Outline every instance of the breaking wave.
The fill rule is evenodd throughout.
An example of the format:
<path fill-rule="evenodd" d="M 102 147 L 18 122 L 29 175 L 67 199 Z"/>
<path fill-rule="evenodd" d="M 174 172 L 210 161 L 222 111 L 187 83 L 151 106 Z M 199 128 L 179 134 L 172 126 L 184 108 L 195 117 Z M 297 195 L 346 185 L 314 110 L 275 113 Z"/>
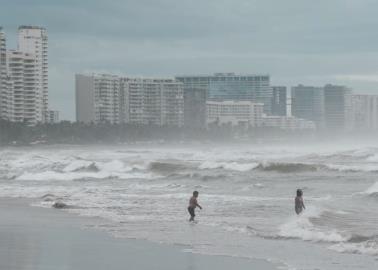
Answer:
<path fill-rule="evenodd" d="M 349 165 L 329 164 L 326 165 L 322 164 L 300 163 L 270 162 L 272 163 L 267 163 L 260 163 L 256 168 L 257 170 L 266 171 L 270 171 L 282 173 L 292 173 L 309 172 L 324 171 L 347 172 L 378 172 L 378 165 L 369 165 L 353 166 Z"/>
<path fill-rule="evenodd" d="M 74 161 L 68 165 L 62 170 L 65 172 L 96 172 L 100 171 L 100 170 L 96 164 L 95 162 L 80 160 L 76 160 L 78 161 Z"/>
<path fill-rule="evenodd" d="M 228 162 L 222 162 L 210 161 L 206 161 L 201 164 L 200 163 L 199 169 L 221 169 L 237 171 L 243 172 L 252 170 L 256 168 L 259 164 L 260 163 L 248 163 Z"/>
<path fill-rule="evenodd" d="M 141 172 L 144 166 L 134 165 L 127 165 L 119 160 L 113 160 L 109 162 L 97 162 L 82 160 L 76 160 L 65 165 L 61 170 L 59 166 L 53 166 L 49 169 L 41 172 L 41 169 L 37 168 L 20 174 L 14 178 L 17 180 L 48 181 L 59 181 L 91 179 L 96 179 L 117 178 L 121 179 L 140 178 L 151 178 L 151 174 Z"/>
<path fill-rule="evenodd" d="M 294 238 L 301 239 L 305 241 L 322 242 L 332 242 L 336 243 L 349 241 L 350 237 L 344 235 L 340 232 L 335 229 L 322 229 L 315 226 L 311 221 L 312 218 L 320 217 L 322 211 L 316 208 L 308 208 L 304 213 L 298 216 L 293 217 L 286 223 L 280 226 L 278 236 L 284 238 Z"/>
<path fill-rule="evenodd" d="M 321 165 L 316 165 L 300 163 L 262 163 L 255 167 L 259 170 L 266 171 L 272 171 L 284 173 L 301 172 L 311 172 L 316 171 L 321 168 L 319 167 L 325 167 Z"/>
<path fill-rule="evenodd" d="M 374 184 L 365 191 L 365 195 L 366 194 L 373 196 L 378 195 L 378 182 L 377 182 Z"/>
<path fill-rule="evenodd" d="M 157 161 L 155 162 L 151 162 L 149 166 L 149 169 L 154 172 L 161 173 L 172 173 L 185 170 L 188 169 L 188 165 L 181 163 Z"/>
<path fill-rule="evenodd" d="M 341 253 L 358 254 L 364 254 L 374 256 L 378 256 L 378 244 L 377 239 L 372 239 L 363 242 L 353 243 L 354 242 L 341 243 L 335 244 L 329 247 L 330 250 L 333 250 Z"/>

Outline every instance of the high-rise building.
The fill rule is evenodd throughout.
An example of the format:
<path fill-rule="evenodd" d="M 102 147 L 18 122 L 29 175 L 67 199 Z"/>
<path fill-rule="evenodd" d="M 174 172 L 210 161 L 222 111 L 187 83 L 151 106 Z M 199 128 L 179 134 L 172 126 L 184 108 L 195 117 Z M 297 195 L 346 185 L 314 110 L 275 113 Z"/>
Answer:
<path fill-rule="evenodd" d="M 7 74 L 6 77 L 3 79 L 2 84 L 0 88 L 0 119 L 6 120 L 9 121 L 14 121 L 14 99 L 13 90 L 14 90 L 13 86 L 13 82 Z"/>
<path fill-rule="evenodd" d="M 0 88 L 1 90 L 3 80 L 5 79 L 6 73 L 6 37 L 4 32 L 3 31 L 2 27 L 0 27 Z"/>
<path fill-rule="evenodd" d="M 76 118 L 78 122 L 91 123 L 120 123 L 120 80 L 118 76 L 104 74 L 94 75 L 84 75 L 76 74 Z"/>
<path fill-rule="evenodd" d="M 207 96 L 206 89 L 202 88 L 184 88 L 184 126 L 190 128 L 206 128 L 206 104 Z"/>
<path fill-rule="evenodd" d="M 226 125 L 248 127 L 259 127 L 262 121 L 264 105 L 261 103 L 256 103 L 249 101 L 236 101 L 229 100 L 225 101 L 207 101 L 207 123 L 209 124 Z"/>
<path fill-rule="evenodd" d="M 295 117 L 313 121 L 317 126 L 317 128 L 324 128 L 324 116 L 325 112 L 324 103 L 324 89 L 321 87 L 306 86 L 302 85 L 297 85 L 299 86 L 292 87 L 291 90 L 292 105 L 291 114 Z"/>
<path fill-rule="evenodd" d="M 329 84 L 324 87 L 324 99 L 325 113 L 325 117 L 326 129 L 334 131 L 343 131 L 350 129 L 351 125 L 350 119 L 351 109 L 351 90 L 345 86 L 333 85 Z"/>
<path fill-rule="evenodd" d="M 76 74 L 76 118 L 78 122 L 92 123 L 101 123 L 105 122 L 114 123 L 130 123 L 147 125 L 170 126 L 183 126 L 184 111 L 183 84 L 177 81 L 170 79 L 151 79 L 122 77 L 104 74 L 98 75 L 84 75 Z"/>
<path fill-rule="evenodd" d="M 184 83 L 184 89 L 195 88 L 206 88 L 208 100 L 213 101 L 236 100 L 243 101 L 251 101 L 257 103 L 264 103 L 264 113 L 271 114 L 272 93 L 272 89 L 270 86 L 270 79 L 269 75 L 237 75 L 233 73 L 217 73 L 211 76 L 179 76 L 175 78 Z"/>
<path fill-rule="evenodd" d="M 21 122 L 25 122 L 32 125 L 46 121 L 48 104 L 48 80 L 47 47 L 47 34 L 44 28 L 32 26 L 20 26 L 18 32 L 18 49 L 6 51 L 6 42 L 4 33 L 0 28 L 0 118 L 11 121 Z"/>
<path fill-rule="evenodd" d="M 8 73 L 10 80 L 13 84 L 9 85 L 12 87 L 8 97 L 11 101 L 10 106 L 14 107 L 11 110 L 13 114 L 10 120 L 17 122 L 25 122 L 31 125 L 34 125 L 42 121 L 42 115 L 39 110 L 42 105 L 38 93 L 38 81 L 37 64 L 34 55 L 17 51 L 11 50 L 7 52 Z"/>
<path fill-rule="evenodd" d="M 287 114 L 287 88 L 284 86 L 273 86 L 272 89 L 272 96 L 273 94 L 272 103 L 272 115 L 282 116 L 286 116 Z"/>
<path fill-rule="evenodd" d="M 40 121 L 45 122 L 45 118 L 47 117 L 48 107 L 48 37 L 46 29 L 42 27 L 34 26 L 20 26 L 18 29 L 18 50 L 22 52 L 34 55 L 36 62 L 36 70 L 38 78 L 37 85 L 37 98 L 41 100 L 41 107 L 37 108 L 37 113 L 41 115 L 37 117 L 43 119 Z"/>
<path fill-rule="evenodd" d="M 2 29 L 2 27 L 0 27 L 0 118 L 3 119 L 9 119 L 9 116 L 7 112 L 8 111 L 7 107 L 8 107 L 7 103 L 9 102 L 8 91 L 9 91 L 8 87 L 9 87 L 6 83 L 7 72 L 6 57 L 6 38 L 5 34 Z"/>
<path fill-rule="evenodd" d="M 378 130 L 378 95 L 352 95 L 351 100 L 351 122 L 353 130 L 358 131 L 374 131 Z"/>
<path fill-rule="evenodd" d="M 183 126 L 184 116 L 184 107 L 183 84 L 173 79 L 160 79 L 132 78 L 125 77 L 121 78 L 124 94 L 126 98 L 125 105 L 125 118 L 128 123 L 145 124 L 163 126 Z"/>

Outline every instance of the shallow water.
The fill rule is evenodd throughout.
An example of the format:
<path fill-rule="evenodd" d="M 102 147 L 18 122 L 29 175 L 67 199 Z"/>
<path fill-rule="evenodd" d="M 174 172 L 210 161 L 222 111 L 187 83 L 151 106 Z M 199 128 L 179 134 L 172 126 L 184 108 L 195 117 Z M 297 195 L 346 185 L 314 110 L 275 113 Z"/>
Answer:
<path fill-rule="evenodd" d="M 50 207 L 55 201 L 60 200 L 69 205 L 68 211 L 90 216 L 98 216 L 107 220 L 101 227 L 119 237 L 138 238 L 167 243 L 190 245 L 184 251 L 265 259 L 286 264 L 288 269 L 376 269 L 378 265 L 378 178 L 378 147 L 304 147 L 300 148 L 235 145 L 231 146 L 200 145 L 188 146 L 124 145 L 103 147 L 55 146 L 35 148 L 11 148 L 0 150 L 0 196 L 37 198 L 36 205 Z M 205 208 L 201 211 L 197 210 L 198 224 L 189 224 L 186 208 L 191 192 L 195 189 L 200 191 L 199 203 Z M 300 217 L 294 214 L 294 197 L 296 188 L 302 188 L 307 209 Z"/>

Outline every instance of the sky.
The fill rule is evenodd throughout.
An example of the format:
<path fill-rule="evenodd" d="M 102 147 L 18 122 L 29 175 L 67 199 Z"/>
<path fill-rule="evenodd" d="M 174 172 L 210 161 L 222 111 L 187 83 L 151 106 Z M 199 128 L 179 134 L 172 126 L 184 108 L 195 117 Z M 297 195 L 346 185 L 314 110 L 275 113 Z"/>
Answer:
<path fill-rule="evenodd" d="M 75 73 L 103 72 L 133 76 L 156 77 L 169 77 L 186 74 L 212 74 L 218 72 L 231 72 L 247 74 L 270 74 L 272 85 L 284 85 L 290 87 L 298 83 L 319 86 L 329 83 L 342 84 L 350 87 L 357 93 L 378 93 L 378 4 L 378 0 L 203 0 L 104 0 L 0 0 L 0 24 L 7 36 L 7 48 L 15 49 L 18 25 L 37 25 L 46 27 L 49 35 L 49 96 L 51 109 L 59 110 L 62 119 L 75 120 Z"/>

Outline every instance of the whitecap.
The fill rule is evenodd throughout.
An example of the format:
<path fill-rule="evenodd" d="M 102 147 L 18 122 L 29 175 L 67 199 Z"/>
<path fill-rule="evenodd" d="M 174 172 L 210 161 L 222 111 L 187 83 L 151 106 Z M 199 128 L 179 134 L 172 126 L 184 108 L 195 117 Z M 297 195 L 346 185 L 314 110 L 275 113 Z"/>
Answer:
<path fill-rule="evenodd" d="M 308 208 L 303 214 L 290 218 L 290 220 L 284 224 L 280 226 L 278 234 L 279 237 L 290 238 L 296 238 L 301 239 L 306 241 L 321 242 L 344 242 L 348 240 L 348 237 L 344 236 L 342 233 L 334 229 L 327 230 L 318 228 L 313 224 L 310 219 L 321 215 L 322 211 L 316 208 Z"/>

